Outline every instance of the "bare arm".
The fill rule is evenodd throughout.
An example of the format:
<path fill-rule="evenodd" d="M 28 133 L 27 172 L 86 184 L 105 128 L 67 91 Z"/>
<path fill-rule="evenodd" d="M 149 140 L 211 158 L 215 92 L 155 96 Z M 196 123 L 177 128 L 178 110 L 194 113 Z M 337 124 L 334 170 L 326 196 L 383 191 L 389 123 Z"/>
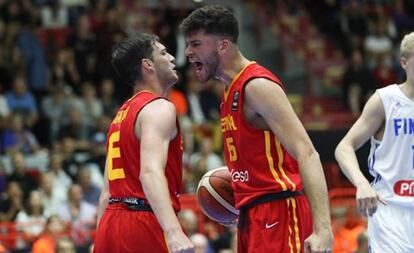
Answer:
<path fill-rule="evenodd" d="M 375 93 L 368 101 L 364 108 L 362 114 L 338 145 L 335 151 L 335 156 L 338 163 L 344 173 L 357 189 L 357 206 L 364 215 L 367 210 L 369 215 L 376 211 L 376 195 L 369 185 L 369 183 L 360 170 L 355 151 L 359 148 L 372 136 L 380 129 L 385 119 L 385 112 L 378 93 Z"/>
<path fill-rule="evenodd" d="M 330 221 L 330 216 L 326 183 L 324 179 L 323 171 L 319 156 L 299 119 L 298 119 L 285 94 L 281 87 L 266 79 L 253 79 L 246 87 L 245 93 L 247 106 L 262 116 L 273 132 L 289 153 L 297 160 L 304 187 L 304 191 L 310 202 L 314 223 L 314 234 L 319 234 L 317 241 L 311 243 L 316 245 L 311 249 L 317 252 L 321 249 L 326 250 L 330 250 L 332 246 L 332 237 Z"/>
<path fill-rule="evenodd" d="M 110 198 L 109 188 L 109 184 L 107 174 L 107 165 L 105 164 L 104 178 L 104 182 L 99 199 L 97 214 L 97 226 L 99 226 L 99 223 L 106 208 L 108 204 L 109 196 Z"/>
<path fill-rule="evenodd" d="M 176 120 L 176 112 L 173 104 L 163 99 L 159 99 L 149 104 L 140 112 L 135 125 L 135 130 L 136 136 L 140 139 L 141 147 L 140 153 L 141 155 L 141 165 L 140 180 L 142 184 L 145 195 L 151 206 L 157 219 L 166 235 L 169 248 L 171 252 L 192 249 L 192 245 L 183 232 L 172 206 L 167 180 L 165 176 L 165 168 L 167 161 L 169 142 L 177 135 Z"/>
<path fill-rule="evenodd" d="M 372 136 L 378 131 L 385 118 L 384 109 L 379 96 L 376 92 L 368 101 L 361 115 L 346 135 L 338 145 L 335 151 L 335 157 L 342 170 L 348 178 L 356 187 L 363 183 L 368 183 L 368 182 L 363 175 L 360 170 L 355 152 L 358 149 Z"/>

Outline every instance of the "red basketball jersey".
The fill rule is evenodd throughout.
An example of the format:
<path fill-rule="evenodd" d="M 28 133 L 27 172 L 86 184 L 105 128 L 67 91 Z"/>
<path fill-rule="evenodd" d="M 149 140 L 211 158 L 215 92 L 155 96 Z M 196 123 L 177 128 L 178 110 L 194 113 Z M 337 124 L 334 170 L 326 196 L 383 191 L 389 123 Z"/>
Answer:
<path fill-rule="evenodd" d="M 265 78 L 271 80 L 284 89 L 279 79 L 268 70 L 254 62 L 250 62 L 234 79 L 222 98 L 221 111 L 221 126 L 223 134 L 224 150 L 227 165 L 232 176 L 232 184 L 235 194 L 236 207 L 238 208 L 249 203 L 258 197 L 265 194 L 289 190 L 294 191 L 302 190 L 302 185 L 297 162 L 288 153 L 275 136 L 271 130 L 268 131 L 255 128 L 245 120 L 243 113 L 244 93 L 245 85 L 251 80 L 255 78 Z"/>
<path fill-rule="evenodd" d="M 107 137 L 107 161 L 106 161 L 108 173 L 109 189 L 111 197 L 132 197 L 145 199 L 145 197 L 141 183 L 139 179 L 140 171 L 140 140 L 135 136 L 134 125 L 139 112 L 148 104 L 157 99 L 166 99 L 148 91 L 141 91 L 124 103 L 113 120 L 110 126 Z M 167 162 L 165 170 L 165 175 L 167 179 L 174 210 L 179 211 L 180 207 L 178 198 L 182 180 L 182 150 L 180 129 L 177 121 L 177 136 L 170 142 L 169 146 Z"/>

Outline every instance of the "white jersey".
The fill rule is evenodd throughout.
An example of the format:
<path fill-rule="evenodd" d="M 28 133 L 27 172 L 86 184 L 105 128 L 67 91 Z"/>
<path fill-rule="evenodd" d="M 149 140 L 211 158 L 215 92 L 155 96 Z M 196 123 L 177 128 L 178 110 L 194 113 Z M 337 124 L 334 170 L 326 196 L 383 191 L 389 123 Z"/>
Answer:
<path fill-rule="evenodd" d="M 368 161 L 369 171 L 375 178 L 371 186 L 389 203 L 401 206 L 410 207 L 414 207 L 414 101 L 406 96 L 402 91 L 398 85 L 394 84 L 377 90 L 382 102 L 385 113 L 385 129 L 382 141 L 376 140 L 373 136 L 371 139 L 371 149 Z"/>

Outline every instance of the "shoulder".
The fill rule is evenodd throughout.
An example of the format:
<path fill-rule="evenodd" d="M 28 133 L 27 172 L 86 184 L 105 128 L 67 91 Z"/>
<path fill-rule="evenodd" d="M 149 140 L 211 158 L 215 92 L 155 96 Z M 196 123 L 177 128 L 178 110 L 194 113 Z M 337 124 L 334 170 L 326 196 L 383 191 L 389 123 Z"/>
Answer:
<path fill-rule="evenodd" d="M 280 84 L 273 80 L 271 80 L 267 78 L 262 77 L 258 77 L 250 80 L 246 83 L 245 89 L 245 93 L 248 95 L 269 94 L 270 91 L 270 94 L 281 92 L 279 93 L 284 93 L 284 91 Z"/>
<path fill-rule="evenodd" d="M 367 103 L 366 103 L 362 113 L 361 116 L 368 116 L 366 117 L 374 116 L 380 118 L 384 118 L 385 116 L 385 112 L 381 97 L 379 92 L 378 90 L 368 99 Z"/>
<path fill-rule="evenodd" d="M 160 97 L 160 98 L 154 100 L 150 102 L 143 108 L 141 112 L 142 116 L 154 117 L 158 117 L 162 116 L 167 117 L 170 115 L 176 116 L 176 110 L 174 104 L 168 100 Z"/>

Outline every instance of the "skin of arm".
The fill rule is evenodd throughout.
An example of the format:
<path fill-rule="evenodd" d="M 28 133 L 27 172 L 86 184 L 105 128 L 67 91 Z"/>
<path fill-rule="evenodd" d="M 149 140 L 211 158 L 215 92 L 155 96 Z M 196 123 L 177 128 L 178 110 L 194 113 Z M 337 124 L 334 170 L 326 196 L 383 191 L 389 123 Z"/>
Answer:
<path fill-rule="evenodd" d="M 375 213 L 377 196 L 370 186 L 368 180 L 365 178 L 360 169 L 355 152 L 358 149 L 372 136 L 380 129 L 385 119 L 385 112 L 380 98 L 377 92 L 375 93 L 367 102 L 361 115 L 338 145 L 335 151 L 335 157 L 342 171 L 357 189 L 357 204 L 358 208 L 362 214 L 366 215 L 366 210 L 370 216 L 374 211 Z"/>
<path fill-rule="evenodd" d="M 328 237 L 330 241 L 326 242 L 325 249 L 330 249 L 332 238 L 327 190 L 322 167 L 319 156 L 305 130 L 295 113 L 281 87 L 272 81 L 261 78 L 251 80 L 246 86 L 245 91 L 245 104 L 264 119 L 266 123 L 289 153 L 297 160 L 304 187 L 304 191 L 309 200 L 314 221 L 314 234 L 318 234 Z"/>
<path fill-rule="evenodd" d="M 146 197 L 150 204 L 157 219 L 166 235 L 169 249 L 173 252 L 193 247 L 184 233 L 172 206 L 167 180 L 165 176 L 165 168 L 167 161 L 169 142 L 177 135 L 176 118 L 176 113 L 174 105 L 163 99 L 158 99 L 145 106 L 139 114 L 138 118 L 135 125 L 135 134 L 140 139 L 141 147 L 140 153 L 141 155 L 141 165 L 140 180 Z"/>
<path fill-rule="evenodd" d="M 98 207 L 97 212 L 97 226 L 99 226 L 99 223 L 106 208 L 108 204 L 108 202 L 110 195 L 109 188 L 109 184 L 107 174 L 107 166 L 105 163 L 104 178 L 104 182 L 99 199 Z"/>

